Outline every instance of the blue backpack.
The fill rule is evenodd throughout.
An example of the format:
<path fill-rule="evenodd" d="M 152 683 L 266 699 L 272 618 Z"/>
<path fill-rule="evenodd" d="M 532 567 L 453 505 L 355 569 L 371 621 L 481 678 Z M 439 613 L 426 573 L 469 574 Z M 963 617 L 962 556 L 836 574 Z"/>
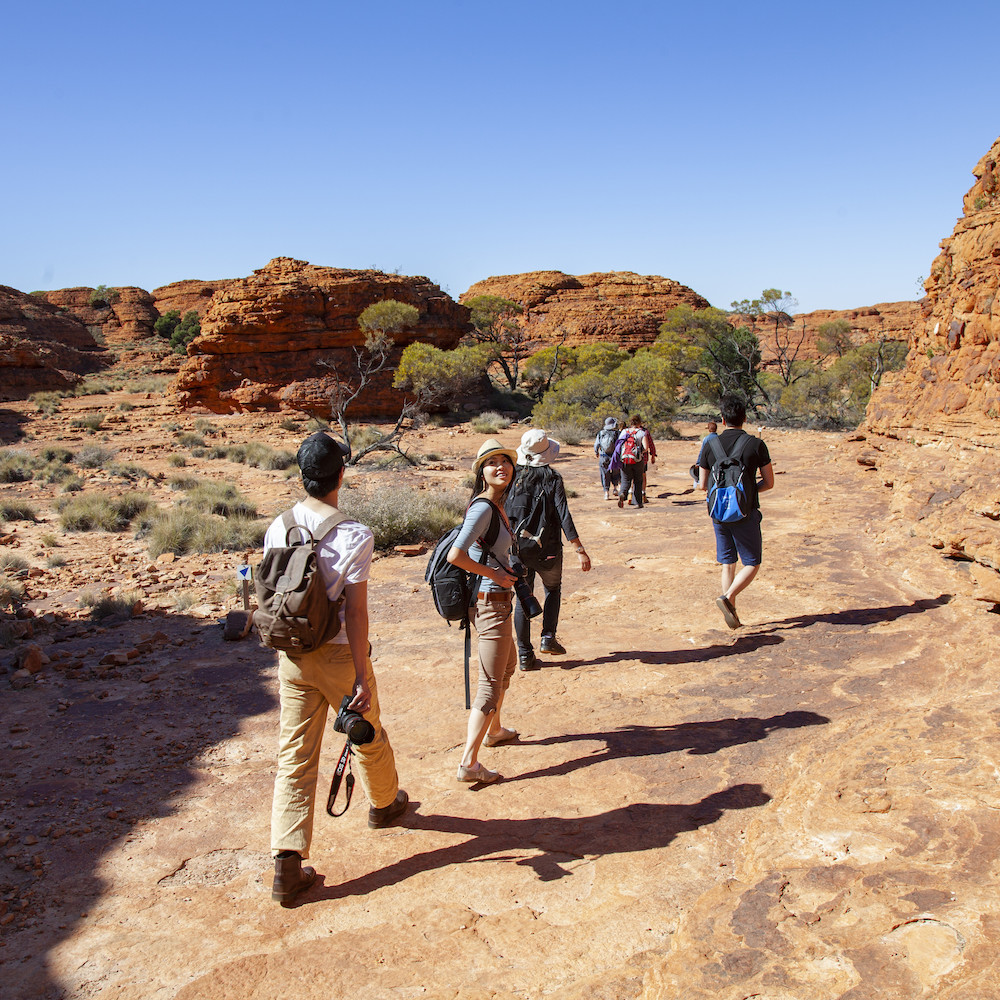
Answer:
<path fill-rule="evenodd" d="M 743 454 L 752 437 L 745 433 L 738 440 L 732 454 L 727 454 L 718 437 L 713 437 L 708 443 L 715 456 L 710 472 L 710 483 L 707 496 L 708 511 L 713 520 L 722 523 L 730 523 L 742 520 L 750 513 L 750 504 L 745 485 L 747 470 L 743 462 Z"/>

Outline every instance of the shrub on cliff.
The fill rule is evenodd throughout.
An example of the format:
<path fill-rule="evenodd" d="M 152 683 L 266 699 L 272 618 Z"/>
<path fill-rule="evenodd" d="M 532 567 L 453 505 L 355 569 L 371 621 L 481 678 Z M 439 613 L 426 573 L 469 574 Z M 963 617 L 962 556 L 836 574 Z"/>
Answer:
<path fill-rule="evenodd" d="M 200 333 L 200 319 L 196 310 L 190 310 L 182 316 L 179 310 L 170 310 L 154 322 L 154 333 L 167 340 L 175 353 L 183 354 L 186 350 L 187 344 Z"/>
<path fill-rule="evenodd" d="M 108 287 L 102 284 L 93 289 L 88 298 L 89 305 L 93 308 L 109 308 L 111 304 L 119 300 L 120 294 L 117 289 Z"/>

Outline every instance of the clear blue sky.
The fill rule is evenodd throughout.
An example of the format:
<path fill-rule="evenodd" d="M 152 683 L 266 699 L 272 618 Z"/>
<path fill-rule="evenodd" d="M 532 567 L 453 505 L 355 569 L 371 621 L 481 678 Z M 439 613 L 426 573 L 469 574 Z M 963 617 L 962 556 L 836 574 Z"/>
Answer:
<path fill-rule="evenodd" d="M 0 161 L 0 282 L 26 291 L 81 285 L 136 285 L 149 289 L 183 278 L 240 278 L 279 255 L 319 264 L 427 275 L 456 297 L 481 277 L 533 270 L 630 270 L 678 279 L 721 307 L 774 285 L 793 292 L 802 311 L 914 298 L 942 239 L 951 233 L 975 164 L 1000 133 L 1000 114 L 991 118 L 995 2 L 690 3 L 656 2 L 355 2 L 131 3 L 38 1 L 5 5 L 0 83 L 4 146 Z"/>

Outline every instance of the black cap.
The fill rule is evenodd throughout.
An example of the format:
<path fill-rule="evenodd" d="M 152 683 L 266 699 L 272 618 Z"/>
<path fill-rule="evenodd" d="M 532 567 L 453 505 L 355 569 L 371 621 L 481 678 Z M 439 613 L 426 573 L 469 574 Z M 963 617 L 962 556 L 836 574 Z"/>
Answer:
<path fill-rule="evenodd" d="M 350 448 L 338 441 L 326 431 L 319 431 L 309 436 L 300 446 L 297 453 L 297 460 L 303 479 L 319 482 L 325 482 L 336 478 L 345 464 L 345 460 L 351 456 Z"/>

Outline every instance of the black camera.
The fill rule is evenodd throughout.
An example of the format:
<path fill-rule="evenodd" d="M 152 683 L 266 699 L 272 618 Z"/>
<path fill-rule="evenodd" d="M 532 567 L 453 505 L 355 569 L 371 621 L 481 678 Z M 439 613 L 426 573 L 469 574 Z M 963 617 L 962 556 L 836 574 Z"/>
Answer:
<path fill-rule="evenodd" d="M 532 592 L 524 578 L 525 566 L 515 557 L 510 559 L 510 571 L 515 577 L 513 587 L 523 613 L 528 618 L 534 618 L 543 612 L 542 606 Z"/>
<path fill-rule="evenodd" d="M 359 713 L 348 707 L 354 696 L 345 694 L 334 722 L 334 730 L 345 735 L 350 742 L 355 745 L 364 745 L 370 743 L 374 738 L 375 734 L 374 727 Z"/>

